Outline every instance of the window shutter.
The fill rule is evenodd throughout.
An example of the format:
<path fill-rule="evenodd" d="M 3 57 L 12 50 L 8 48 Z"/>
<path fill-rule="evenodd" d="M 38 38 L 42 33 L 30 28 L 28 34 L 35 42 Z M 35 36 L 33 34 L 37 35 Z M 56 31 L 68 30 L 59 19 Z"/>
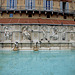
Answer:
<path fill-rule="evenodd" d="M 61 0 L 60 3 L 60 11 L 63 12 L 63 4 Z"/>
<path fill-rule="evenodd" d="M 7 0 L 7 9 L 10 9 L 10 0 Z"/>
<path fill-rule="evenodd" d="M 66 12 L 69 12 L 69 2 L 66 2 Z"/>
<path fill-rule="evenodd" d="M 53 0 L 51 0 L 50 3 L 50 9 L 52 12 L 53 8 Z"/>
<path fill-rule="evenodd" d="M 46 0 L 43 0 L 43 7 L 45 11 L 46 9 Z"/>
<path fill-rule="evenodd" d="M 14 0 L 14 9 L 17 9 L 17 0 Z"/>
<path fill-rule="evenodd" d="M 48 4 L 47 5 L 48 10 L 50 10 L 50 1 L 47 1 Z"/>
<path fill-rule="evenodd" d="M 25 0 L 25 9 L 28 9 L 28 0 Z"/>
<path fill-rule="evenodd" d="M 32 9 L 35 9 L 35 0 L 31 1 L 33 2 L 32 5 Z"/>
<path fill-rule="evenodd" d="M 14 0 L 11 0 L 13 1 L 9 0 L 12 1 L 10 3 L 10 8 L 14 8 L 14 3 L 15 5 Z"/>

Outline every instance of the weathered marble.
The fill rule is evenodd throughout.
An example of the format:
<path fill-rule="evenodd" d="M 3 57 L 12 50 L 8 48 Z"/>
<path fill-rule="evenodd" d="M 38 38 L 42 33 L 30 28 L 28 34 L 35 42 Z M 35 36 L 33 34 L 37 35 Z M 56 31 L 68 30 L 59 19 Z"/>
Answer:
<path fill-rule="evenodd" d="M 40 48 L 42 47 L 46 47 L 50 49 L 54 49 L 52 48 L 54 47 L 58 49 L 62 49 L 63 47 L 68 49 L 72 47 L 70 46 L 74 45 L 73 46 L 74 48 L 75 36 L 75 27 L 73 26 L 68 26 L 70 25 L 66 26 L 61 26 L 63 25 L 59 26 L 55 26 L 43 25 L 0 25 L 0 45 L 2 48 L 3 44 L 7 46 L 4 47 L 6 47 L 9 45 L 6 45 L 7 43 L 11 45 L 8 46 L 12 46 L 11 48 L 13 48 L 14 45 L 11 44 L 16 44 L 14 43 L 17 42 L 18 42 L 20 47 L 32 47 L 36 45 L 36 43 L 38 43 L 37 46 L 40 46 Z M 67 44 L 72 44 L 72 45 L 68 46 L 70 45 Z"/>

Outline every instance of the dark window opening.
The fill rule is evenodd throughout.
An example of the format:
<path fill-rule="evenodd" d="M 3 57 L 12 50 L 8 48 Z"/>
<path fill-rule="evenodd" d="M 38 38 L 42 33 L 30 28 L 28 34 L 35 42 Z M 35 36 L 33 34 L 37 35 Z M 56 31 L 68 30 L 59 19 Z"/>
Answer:
<path fill-rule="evenodd" d="M 50 18 L 50 15 L 47 15 L 47 18 Z"/>
<path fill-rule="evenodd" d="M 63 2 L 63 10 L 65 13 L 66 6 L 66 2 Z"/>
<path fill-rule="evenodd" d="M 75 19 L 74 20 L 75 22 Z"/>
<path fill-rule="evenodd" d="M 58 14 L 56 17 L 58 18 Z"/>
<path fill-rule="evenodd" d="M 9 17 L 13 17 L 13 14 L 9 14 Z"/>
<path fill-rule="evenodd" d="M 39 16 L 40 18 L 40 13 Z"/>
<path fill-rule="evenodd" d="M 32 14 L 29 14 L 28 17 L 32 17 Z"/>
<path fill-rule="evenodd" d="M 22 16 L 22 14 L 19 15 Z"/>
<path fill-rule="evenodd" d="M 66 15 L 65 17 L 64 15 L 64 19 L 67 19 Z"/>

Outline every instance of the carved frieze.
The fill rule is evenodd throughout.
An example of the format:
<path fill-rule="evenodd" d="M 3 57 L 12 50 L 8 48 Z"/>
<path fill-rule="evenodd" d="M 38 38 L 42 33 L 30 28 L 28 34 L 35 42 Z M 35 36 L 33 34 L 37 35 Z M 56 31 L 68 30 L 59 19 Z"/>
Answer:
<path fill-rule="evenodd" d="M 63 26 L 61 27 L 61 31 L 62 37 L 61 35 L 62 40 L 66 40 L 66 34 L 68 27 Z"/>
<path fill-rule="evenodd" d="M 47 40 L 47 26 L 41 26 L 41 30 L 43 34 L 43 36 L 42 40 Z"/>
<path fill-rule="evenodd" d="M 31 31 L 29 27 L 30 26 L 25 26 L 22 28 L 22 32 L 23 40 L 31 40 Z"/>
<path fill-rule="evenodd" d="M 54 26 L 50 29 L 53 31 L 50 32 L 52 32 L 50 36 L 50 38 L 52 38 L 54 40 L 58 40 L 59 36 L 59 34 L 58 36 L 59 31 L 58 27 Z"/>
<path fill-rule="evenodd" d="M 4 26 L 4 36 L 5 40 L 11 40 L 12 38 L 12 31 L 10 30 L 12 30 L 10 26 L 6 26 L 5 28 Z"/>

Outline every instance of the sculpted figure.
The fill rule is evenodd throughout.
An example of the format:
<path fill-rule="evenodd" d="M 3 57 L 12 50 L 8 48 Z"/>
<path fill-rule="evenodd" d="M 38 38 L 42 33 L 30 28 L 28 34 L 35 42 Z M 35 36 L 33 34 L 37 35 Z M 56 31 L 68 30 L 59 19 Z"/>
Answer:
<path fill-rule="evenodd" d="M 52 29 L 52 35 L 50 35 L 50 38 L 53 38 L 53 40 L 58 40 L 59 36 L 58 35 L 58 28 L 54 26 Z"/>
<path fill-rule="evenodd" d="M 47 27 L 45 26 L 41 26 L 42 32 L 43 32 L 43 36 L 42 40 L 47 40 L 47 32 L 46 34 Z"/>
<path fill-rule="evenodd" d="M 67 27 L 62 27 L 61 30 L 62 36 L 62 40 L 65 40 L 66 39 L 66 35 Z"/>
<path fill-rule="evenodd" d="M 10 34 L 8 30 L 7 32 L 6 30 L 5 35 L 6 40 L 9 40 L 10 38 Z"/>
<path fill-rule="evenodd" d="M 5 40 L 11 40 L 12 37 L 12 33 L 9 29 L 9 27 L 5 27 L 4 29 L 5 31 L 4 32 Z"/>
<path fill-rule="evenodd" d="M 72 32 L 70 36 L 71 40 L 74 40 L 74 34 Z"/>
<path fill-rule="evenodd" d="M 62 40 L 65 40 L 66 38 L 66 32 L 62 32 Z"/>
<path fill-rule="evenodd" d="M 29 41 L 31 39 L 30 35 L 30 31 L 28 30 L 28 26 L 24 27 L 22 31 L 23 39 L 24 40 L 28 39 Z"/>

